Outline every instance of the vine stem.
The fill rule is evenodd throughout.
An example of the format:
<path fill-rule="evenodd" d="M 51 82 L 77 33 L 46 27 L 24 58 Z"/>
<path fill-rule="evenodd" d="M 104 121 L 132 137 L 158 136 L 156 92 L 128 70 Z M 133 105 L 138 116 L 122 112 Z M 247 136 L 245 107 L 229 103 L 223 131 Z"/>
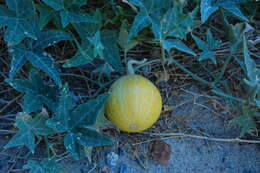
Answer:
<path fill-rule="evenodd" d="M 141 60 L 143 61 L 132 60 L 134 59 L 130 60 L 129 60 L 127 64 L 127 74 L 135 74 L 134 67 L 133 69 L 133 64 L 138 64 L 136 65 L 141 64 L 142 64 L 146 62 L 148 60 L 146 59 Z"/>
<path fill-rule="evenodd" d="M 124 49 L 124 63 L 127 64 L 127 53 Z"/>
<path fill-rule="evenodd" d="M 162 41 L 160 41 L 161 55 L 161 61 L 164 66 L 164 64 L 166 59 L 165 48 L 164 50 Z"/>
<path fill-rule="evenodd" d="M 204 84 L 205 85 L 209 86 L 212 90 L 213 88 L 212 92 L 214 93 L 225 97 L 236 101 L 243 102 L 243 103 L 246 102 L 245 100 L 238 98 L 228 94 L 224 93 L 218 88 L 214 85 L 214 83 L 209 82 L 195 74 L 189 70 L 181 64 L 178 61 L 171 57 L 170 56 L 169 51 L 168 53 L 170 58 L 168 59 L 175 64 L 182 70 L 196 80 Z"/>
<path fill-rule="evenodd" d="M 171 57 L 169 60 L 173 62 L 175 64 L 182 70 L 186 73 L 193 77 L 195 79 L 201 82 L 206 85 L 210 86 L 214 88 L 214 86 L 212 86 L 212 84 L 204 79 L 193 73 L 181 64 L 176 60 L 175 59 Z"/>
<path fill-rule="evenodd" d="M 44 140 L 46 145 L 47 155 L 49 159 L 51 157 L 49 148 L 50 148 L 49 142 L 47 136 L 44 136 Z"/>
<path fill-rule="evenodd" d="M 21 97 L 23 94 L 21 94 L 19 95 L 13 99 L 0 110 L 0 114 L 1 113 L 8 107 Z"/>
<path fill-rule="evenodd" d="M 229 54 L 228 58 L 225 60 L 227 61 L 225 61 L 220 73 L 216 78 L 212 84 L 214 85 L 221 79 L 225 72 L 228 65 L 232 59 L 232 54 Z"/>
<path fill-rule="evenodd" d="M 145 134 L 153 136 L 168 136 L 162 139 L 167 139 L 175 137 L 186 137 L 200 139 L 213 141 L 220 142 L 234 142 L 245 143 L 249 143 L 260 144 L 260 140 L 245 140 L 238 138 L 229 139 L 221 138 L 210 137 L 204 136 L 194 135 L 183 133 L 154 133 L 142 132 L 142 134 Z"/>

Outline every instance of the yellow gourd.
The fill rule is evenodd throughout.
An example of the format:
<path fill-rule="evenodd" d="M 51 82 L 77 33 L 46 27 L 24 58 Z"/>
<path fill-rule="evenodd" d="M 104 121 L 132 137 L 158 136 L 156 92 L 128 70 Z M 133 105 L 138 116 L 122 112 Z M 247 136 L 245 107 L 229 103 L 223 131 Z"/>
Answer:
<path fill-rule="evenodd" d="M 162 107 L 162 99 L 159 91 L 153 83 L 143 76 L 134 74 L 133 69 L 131 72 L 131 69 L 131 61 L 128 65 L 129 74 L 120 78 L 114 82 L 110 89 L 110 95 L 106 103 L 105 111 L 108 118 L 116 127 L 123 131 L 128 132 L 140 132 L 152 126 L 158 119 L 160 115 Z M 132 63 L 138 63 L 134 61 Z"/>

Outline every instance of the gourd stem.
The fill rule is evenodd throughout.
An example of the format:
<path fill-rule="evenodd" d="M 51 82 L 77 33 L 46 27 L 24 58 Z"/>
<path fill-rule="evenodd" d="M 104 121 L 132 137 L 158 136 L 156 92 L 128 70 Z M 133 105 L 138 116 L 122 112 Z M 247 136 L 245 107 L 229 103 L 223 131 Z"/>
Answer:
<path fill-rule="evenodd" d="M 148 59 L 144 59 L 141 61 L 133 60 L 129 60 L 127 64 L 127 74 L 135 74 L 134 67 L 133 69 L 133 64 L 138 64 L 136 65 L 141 64 L 142 64 L 146 62 L 147 60 Z"/>

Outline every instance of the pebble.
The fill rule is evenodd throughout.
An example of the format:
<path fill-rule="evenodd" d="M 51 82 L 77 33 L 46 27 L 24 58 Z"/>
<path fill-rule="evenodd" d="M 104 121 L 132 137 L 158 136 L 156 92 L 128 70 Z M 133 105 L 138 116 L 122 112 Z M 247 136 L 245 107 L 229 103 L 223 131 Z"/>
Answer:
<path fill-rule="evenodd" d="M 161 81 L 157 84 L 161 87 L 164 88 L 170 88 L 171 87 L 169 83 L 165 81 Z"/>
<path fill-rule="evenodd" d="M 142 68 L 141 66 L 141 71 L 148 72 L 152 71 L 151 70 L 151 66 L 143 66 Z"/>
<path fill-rule="evenodd" d="M 119 158 L 118 154 L 115 153 L 115 152 L 111 152 L 107 155 L 107 159 L 105 160 L 107 160 L 107 164 L 110 166 L 115 166 L 113 167 L 117 166 L 117 165 Z"/>
<path fill-rule="evenodd" d="M 243 171 L 243 173 L 257 173 L 255 169 L 247 168 L 246 167 Z"/>
<path fill-rule="evenodd" d="M 127 165 L 126 164 L 122 164 L 120 167 L 119 173 L 127 173 Z"/>

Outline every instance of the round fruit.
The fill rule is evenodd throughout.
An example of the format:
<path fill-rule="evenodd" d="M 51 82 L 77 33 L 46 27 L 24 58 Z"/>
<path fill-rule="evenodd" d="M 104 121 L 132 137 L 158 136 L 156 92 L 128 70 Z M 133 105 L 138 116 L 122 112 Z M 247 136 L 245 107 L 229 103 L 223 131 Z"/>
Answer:
<path fill-rule="evenodd" d="M 140 75 L 133 74 L 129 74 L 120 78 L 114 83 L 110 89 L 110 93 L 111 92 L 106 104 L 106 113 L 109 120 L 118 128 L 123 131 L 128 132 L 140 132 L 152 126 L 156 122 L 160 115 L 162 107 L 162 99 L 159 91 L 153 83 L 146 78 Z"/>

